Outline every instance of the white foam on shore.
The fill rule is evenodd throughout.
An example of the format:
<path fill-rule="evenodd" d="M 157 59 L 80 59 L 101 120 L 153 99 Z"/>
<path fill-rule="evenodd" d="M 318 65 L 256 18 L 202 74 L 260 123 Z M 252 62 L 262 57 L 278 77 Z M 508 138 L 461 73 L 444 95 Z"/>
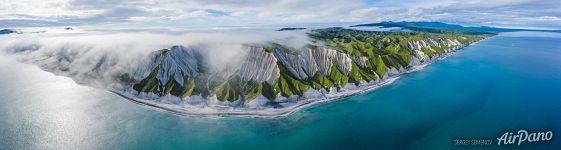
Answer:
<path fill-rule="evenodd" d="M 317 104 L 341 99 L 345 97 L 362 94 L 392 83 L 398 79 L 400 75 L 411 72 L 421 70 L 427 65 L 451 55 L 455 51 L 467 45 L 462 46 L 450 52 L 440 55 L 421 63 L 410 64 L 411 67 L 407 69 L 399 68 L 388 68 L 387 76 L 382 79 L 370 82 L 362 83 L 357 86 L 351 83 L 345 85 L 345 87 L 338 90 L 331 89 L 329 93 L 326 89 L 317 90 L 311 89 L 305 92 L 304 96 L 279 97 L 275 100 L 274 105 L 270 105 L 271 101 L 263 96 L 259 96 L 255 99 L 248 103 L 244 103 L 241 98 L 234 102 L 224 101 L 218 101 L 216 96 L 205 97 L 198 95 L 193 95 L 183 99 L 172 95 L 160 96 L 153 93 L 140 93 L 132 91 L 130 87 L 125 87 L 124 85 L 112 84 L 108 86 L 103 86 L 107 83 L 94 82 L 83 77 L 77 76 L 73 76 L 65 72 L 51 71 L 55 74 L 69 77 L 79 84 L 84 84 L 102 89 L 107 89 L 133 102 L 182 115 L 193 116 L 234 116 L 271 118 L 287 116 L 301 109 Z M 92 40 L 84 40 L 88 43 Z M 111 69 L 116 67 L 107 67 Z"/>
<path fill-rule="evenodd" d="M 232 102 L 219 102 L 214 98 L 207 99 L 206 105 L 195 105 L 187 104 L 184 102 L 180 105 L 172 103 L 162 103 L 162 99 L 156 100 L 147 100 L 135 98 L 136 96 L 129 92 L 117 90 L 111 91 L 133 102 L 140 104 L 149 106 L 181 115 L 199 117 L 215 117 L 232 116 L 258 118 L 273 118 L 284 117 L 294 113 L 295 112 L 313 105 L 342 99 L 346 97 L 358 95 L 366 93 L 392 83 L 399 79 L 401 75 L 422 70 L 428 65 L 448 57 L 454 54 L 459 50 L 470 45 L 478 43 L 476 42 L 461 47 L 457 49 L 434 58 L 418 65 L 415 65 L 408 69 L 399 70 L 398 73 L 388 77 L 382 80 L 378 80 L 366 83 L 362 83 L 361 85 L 352 87 L 347 85 L 339 91 L 331 90 L 331 92 L 326 92 L 323 89 L 318 91 L 313 89 L 308 90 L 302 97 L 292 96 L 288 98 L 282 97 L 277 98 L 276 102 L 283 107 L 277 108 L 270 106 L 261 106 L 251 105 L 250 107 L 244 106 L 239 107 L 232 105 L 240 102 L 240 100 Z M 257 98 L 252 101 L 263 101 L 266 97 L 260 96 Z M 199 96 L 194 96 L 198 99 L 202 98 Z M 168 96 L 162 97 L 167 99 Z"/>
<path fill-rule="evenodd" d="M 226 104 L 222 104 L 212 103 L 205 106 L 187 104 L 184 102 L 180 105 L 172 103 L 163 103 L 161 102 L 166 101 L 169 96 L 165 96 L 157 100 L 147 100 L 136 98 L 137 97 L 129 92 L 117 91 L 111 91 L 131 101 L 136 103 L 153 107 L 176 114 L 197 117 L 215 117 L 232 116 L 258 118 L 275 118 L 287 116 L 307 107 L 318 104 L 342 99 L 346 97 L 364 94 L 384 86 L 392 83 L 400 78 L 400 75 L 421 70 L 431 63 L 435 62 L 436 60 L 414 66 L 409 69 L 400 71 L 399 73 L 386 79 L 369 82 L 356 86 L 349 84 L 340 90 L 338 91 L 325 92 L 325 90 L 319 90 L 310 89 L 305 93 L 303 97 L 291 97 L 287 98 L 283 97 L 279 97 L 276 101 L 278 101 L 281 108 L 277 108 L 270 106 L 256 106 L 248 107 L 244 106 L 240 107 L 232 107 L 231 103 L 236 103 L 237 101 Z M 261 101 L 266 98 L 261 96 L 251 101 Z"/>
<path fill-rule="evenodd" d="M 286 98 L 286 102 L 279 103 L 283 108 L 275 108 L 270 106 L 252 107 L 233 107 L 226 105 L 213 105 L 205 107 L 198 107 L 189 104 L 179 105 L 171 103 L 163 103 L 160 101 L 148 100 L 140 99 L 129 93 L 116 91 L 111 91 L 136 103 L 154 107 L 181 115 L 194 116 L 236 116 L 258 118 L 272 118 L 288 116 L 289 115 L 304 108 L 317 104 L 341 99 L 350 96 L 362 94 L 379 88 L 392 83 L 400 77 L 396 76 L 379 82 L 375 82 L 368 85 L 363 85 L 353 89 L 345 89 L 342 91 L 335 91 L 321 95 L 323 97 L 312 97 L 296 100 L 292 98 Z M 251 101 L 259 101 L 259 99 L 255 99 Z M 316 91 L 318 90 L 310 89 L 307 93 L 311 90 Z M 169 97 L 166 96 L 162 98 Z"/>

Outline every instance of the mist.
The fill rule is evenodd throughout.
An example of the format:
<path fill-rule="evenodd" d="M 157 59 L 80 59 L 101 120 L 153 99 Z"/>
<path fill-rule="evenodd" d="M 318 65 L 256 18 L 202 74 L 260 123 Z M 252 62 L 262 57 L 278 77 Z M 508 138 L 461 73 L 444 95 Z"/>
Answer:
<path fill-rule="evenodd" d="M 43 32 L 5 35 L 0 37 L 0 52 L 6 55 L 16 56 L 19 61 L 36 64 L 45 70 L 58 74 L 71 77 L 77 81 L 90 83 L 92 79 L 103 79 L 105 83 L 95 83 L 99 86 L 112 83 L 111 78 L 124 73 L 134 73 L 138 68 L 145 67 L 154 51 L 171 48 L 172 46 L 179 45 L 195 49 L 201 54 L 209 70 L 216 72 L 229 72 L 240 64 L 250 50 L 244 44 L 261 44 L 271 42 L 280 43 L 298 49 L 311 43 L 305 31 L 276 31 L 269 29 L 229 29 L 194 31 L 180 31 L 158 30 L 134 31 L 87 30 L 47 30 Z M 142 79 L 146 74 L 137 74 L 134 79 Z M 99 71 L 91 73 L 94 69 Z"/>

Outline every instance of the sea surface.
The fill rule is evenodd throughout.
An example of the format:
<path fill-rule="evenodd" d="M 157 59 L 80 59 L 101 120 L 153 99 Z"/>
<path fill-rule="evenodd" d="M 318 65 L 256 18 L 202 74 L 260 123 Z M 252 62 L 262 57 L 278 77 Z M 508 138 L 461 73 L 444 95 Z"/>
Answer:
<path fill-rule="evenodd" d="M 201 118 L 180 116 L 135 104 L 107 91 L 76 84 L 71 79 L 46 72 L 33 65 L 19 63 L 10 56 L 0 55 L 0 149 L 214 149 L 264 149 L 268 150 L 285 149 L 452 149 L 559 149 L 561 145 L 561 34 L 533 32 L 518 32 L 501 34 L 468 47 L 445 59 L 428 66 L 424 70 L 405 75 L 393 84 L 365 94 L 330 103 L 315 105 L 284 118 L 269 119 L 225 117 L 221 118 Z M 516 132 L 522 129 L 532 132 L 553 132 L 553 139 L 547 141 L 497 146 L 497 138 L 507 132 Z M 453 142 L 460 139 L 492 140 L 492 145 L 480 146 L 458 146 Z"/>

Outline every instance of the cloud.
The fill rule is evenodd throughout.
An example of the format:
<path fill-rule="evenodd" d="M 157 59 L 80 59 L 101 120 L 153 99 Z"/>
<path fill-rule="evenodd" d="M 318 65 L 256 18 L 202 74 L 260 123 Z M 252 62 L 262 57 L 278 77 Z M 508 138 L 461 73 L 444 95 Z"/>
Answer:
<path fill-rule="evenodd" d="M 260 44 L 270 42 L 276 42 L 291 46 L 295 48 L 300 48 L 310 43 L 305 31 L 280 31 L 262 29 L 208 30 L 186 31 L 169 31 L 159 30 L 137 31 L 124 31 L 104 30 L 100 31 L 82 30 L 55 30 L 49 29 L 42 33 L 13 34 L 0 36 L 0 52 L 18 56 L 22 61 L 37 64 L 44 69 L 54 73 L 72 77 L 80 81 L 85 81 L 100 76 L 106 82 L 98 85 L 109 85 L 115 77 L 127 73 L 142 73 L 134 76 L 140 79 L 146 76 L 150 72 L 136 71 L 147 67 L 151 62 L 152 52 L 163 49 L 168 49 L 176 45 L 180 45 L 194 49 L 198 52 L 210 71 L 230 73 L 238 67 L 249 51 L 249 47 L 244 47 L 245 44 Z M 92 73 L 96 69 L 101 71 Z"/>
<path fill-rule="evenodd" d="M 347 24 L 384 21 L 421 20 L 426 21 L 442 21 L 472 25 L 511 26 L 547 28 L 561 28 L 560 20 L 537 19 L 533 18 L 561 17 L 561 1 L 539 0 L 469 0 L 465 1 L 453 0 L 434 1 L 430 0 L 407 0 L 403 1 L 381 0 L 349 0 L 345 1 L 335 0 L 263 0 L 259 1 L 247 0 L 102 0 L 52 0 L 48 1 L 36 0 L 23 0 L 21 1 L 11 1 L 0 3 L 0 26 L 32 26 L 61 25 L 88 25 L 125 24 L 121 27 L 136 26 L 172 26 L 176 27 L 195 26 L 229 26 L 324 23 L 339 24 Z"/>

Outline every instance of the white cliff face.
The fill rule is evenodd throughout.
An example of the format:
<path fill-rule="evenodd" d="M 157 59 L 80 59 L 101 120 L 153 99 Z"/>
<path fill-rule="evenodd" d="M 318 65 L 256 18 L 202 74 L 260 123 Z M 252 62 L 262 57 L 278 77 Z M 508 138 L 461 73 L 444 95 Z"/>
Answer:
<path fill-rule="evenodd" d="M 139 67 L 135 75 L 135 79 L 139 81 L 148 76 L 150 72 L 158 67 L 159 68 L 156 77 L 164 86 L 171 78 L 182 86 L 184 82 L 184 77 L 193 77 L 199 74 L 200 69 L 199 67 L 200 59 L 195 50 L 181 46 L 175 46 L 170 50 L 158 51 L 151 56 L 151 63 L 146 64 L 147 67 Z M 242 62 L 240 66 L 235 67 L 236 72 L 243 80 L 250 81 L 254 81 L 259 83 L 266 82 L 272 85 L 276 79 L 281 75 L 277 63 L 277 59 L 270 53 L 266 52 L 263 48 L 253 47 L 249 47 L 249 53 Z M 232 75 L 230 72 L 226 74 Z M 138 75 L 139 79 L 136 78 Z"/>
<path fill-rule="evenodd" d="M 155 55 L 151 56 L 151 62 L 148 62 L 147 67 L 140 67 L 135 75 L 135 79 L 137 79 L 137 76 L 145 75 L 140 78 L 145 78 L 151 71 L 157 67 L 159 68 L 156 78 L 163 84 L 165 85 L 171 78 L 181 85 L 183 85 L 184 81 L 184 77 L 191 77 L 197 75 L 199 71 L 198 61 L 199 61 L 195 53 L 192 49 L 181 46 L 174 46 L 169 50 L 165 50 L 157 51 Z"/>
<path fill-rule="evenodd" d="M 337 68 L 345 75 L 349 75 L 347 74 L 351 71 L 352 65 L 351 67 L 352 60 L 347 54 L 343 53 L 337 52 L 336 58 L 336 62 Z"/>
<path fill-rule="evenodd" d="M 425 48 L 434 52 L 433 47 L 437 47 L 446 46 L 451 48 L 446 49 L 445 52 L 450 52 L 460 48 L 462 44 L 456 39 L 450 40 L 452 39 L 432 38 L 426 38 L 421 40 L 408 42 L 407 47 L 409 49 L 413 51 L 413 55 L 416 62 L 417 61 L 424 62 L 431 58 L 422 51 L 420 51 L 424 48 Z"/>
<path fill-rule="evenodd" d="M 332 59 L 335 55 L 337 52 L 336 50 L 330 49 L 323 47 L 318 47 L 314 49 L 308 49 L 313 52 L 314 59 L 315 61 L 319 72 L 326 76 L 330 74 L 331 72 L 332 63 Z"/>
<path fill-rule="evenodd" d="M 314 54 L 311 48 L 304 48 L 303 50 L 302 48 L 299 58 L 299 62 L 301 65 L 303 70 L 309 78 L 310 77 L 314 76 L 318 69 L 318 67 L 314 57 Z"/>
<path fill-rule="evenodd" d="M 338 69 L 346 75 L 350 72 L 351 68 L 352 59 L 347 54 L 338 52 L 336 50 L 320 47 L 315 48 L 305 48 L 301 50 L 299 54 L 291 54 L 282 50 L 275 50 L 274 54 L 287 69 L 294 75 L 299 79 L 304 79 L 309 78 L 314 76 L 318 71 L 324 75 L 329 75 L 331 72 L 332 62 L 334 62 Z"/>
<path fill-rule="evenodd" d="M 452 39 L 454 40 L 449 39 L 435 38 L 427 38 L 417 41 L 412 41 L 408 43 L 407 48 L 413 50 L 420 50 L 423 48 L 433 49 L 430 47 L 436 47 L 447 46 L 452 47 L 462 45 L 457 39 Z"/>
<path fill-rule="evenodd" d="M 413 61 L 414 63 L 418 63 L 415 61 L 423 62 L 429 59 L 429 55 L 428 57 L 424 52 L 420 51 L 423 49 L 421 48 L 427 48 L 431 49 L 427 42 L 423 42 L 426 40 L 421 40 L 419 41 L 412 41 L 408 43 L 407 48 L 411 50 L 413 50 L 413 54 L 415 59 Z"/>
<path fill-rule="evenodd" d="M 285 68 L 297 78 L 300 79 L 304 79 L 308 78 L 308 76 L 303 69 L 300 59 L 300 56 L 302 55 L 294 55 L 289 53 L 282 50 L 274 50 L 274 55 L 285 67 Z"/>
<path fill-rule="evenodd" d="M 452 40 L 448 39 L 446 39 L 447 41 L 447 43 L 450 47 L 450 45 L 455 46 L 463 45 L 456 39 Z"/>
<path fill-rule="evenodd" d="M 419 50 L 415 50 L 413 51 L 414 53 L 414 57 L 418 59 L 419 61 L 423 62 L 429 59 L 429 56 L 427 55 L 423 52 Z"/>
<path fill-rule="evenodd" d="M 355 62 L 358 66 L 363 67 L 363 68 L 367 66 L 366 64 L 368 60 L 368 57 L 362 56 L 358 57 L 356 56 L 352 56 L 351 58 L 353 62 Z"/>
<path fill-rule="evenodd" d="M 277 60 L 272 54 L 267 52 L 262 48 L 254 47 L 250 47 L 250 51 L 247 57 L 243 62 L 237 74 L 244 80 L 249 81 L 251 80 L 259 83 L 266 82 L 272 86 L 274 82 L 280 75 L 280 71 L 277 65 Z"/>

